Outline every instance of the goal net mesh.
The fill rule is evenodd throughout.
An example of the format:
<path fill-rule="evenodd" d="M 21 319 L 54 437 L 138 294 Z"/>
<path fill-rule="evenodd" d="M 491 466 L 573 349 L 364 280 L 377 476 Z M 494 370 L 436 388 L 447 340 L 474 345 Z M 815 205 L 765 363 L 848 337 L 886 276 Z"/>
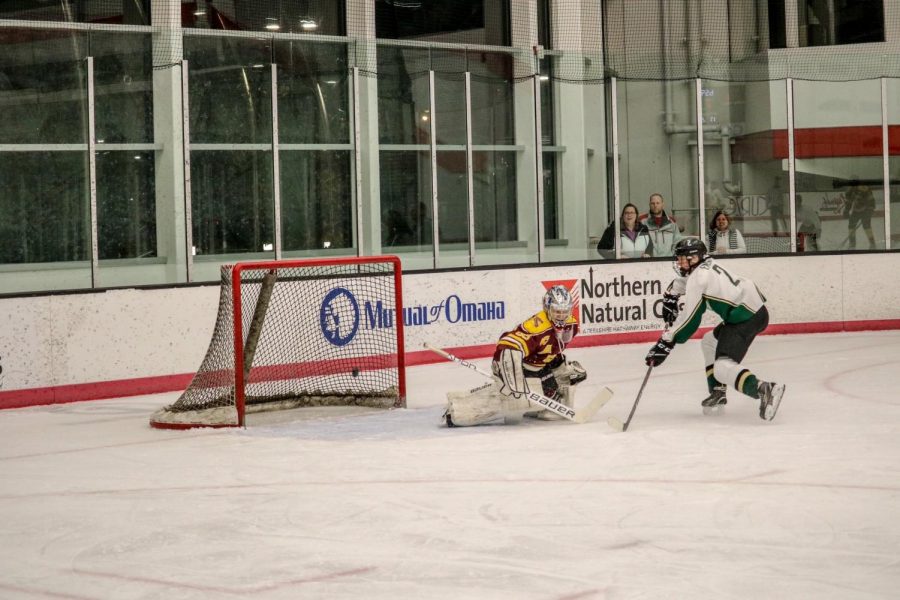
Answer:
<path fill-rule="evenodd" d="M 236 269 L 222 266 L 220 299 L 215 329 L 207 352 L 190 385 L 174 404 L 161 410 L 150 420 L 154 425 L 190 423 L 201 425 L 233 425 L 238 424 L 240 372 L 243 376 L 243 393 L 246 412 L 308 406 L 349 406 L 396 407 L 404 405 L 401 390 L 402 349 L 398 340 L 398 305 L 393 262 L 284 267 L 274 263 L 266 267 Z M 240 276 L 240 296 L 234 293 L 232 279 Z M 241 323 L 241 344 L 236 345 L 235 323 Z"/>

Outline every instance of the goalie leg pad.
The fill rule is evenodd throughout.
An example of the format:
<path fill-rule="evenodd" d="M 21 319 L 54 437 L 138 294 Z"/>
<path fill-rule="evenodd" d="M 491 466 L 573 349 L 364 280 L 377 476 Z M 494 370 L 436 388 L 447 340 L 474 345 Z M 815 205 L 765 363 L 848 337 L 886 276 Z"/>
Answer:
<path fill-rule="evenodd" d="M 506 396 L 511 396 L 518 397 L 527 391 L 523 369 L 523 354 L 521 351 L 508 348 L 502 350 L 498 360 L 493 365 L 495 374 L 501 381 L 500 393 Z"/>
<path fill-rule="evenodd" d="M 503 384 L 497 380 L 474 390 L 453 392 L 447 394 L 448 404 L 445 414 L 449 416 L 453 426 L 463 427 L 506 422 L 515 422 L 521 419 L 524 412 L 530 408 L 530 404 L 523 394 L 518 397 L 502 395 L 499 391 Z"/>

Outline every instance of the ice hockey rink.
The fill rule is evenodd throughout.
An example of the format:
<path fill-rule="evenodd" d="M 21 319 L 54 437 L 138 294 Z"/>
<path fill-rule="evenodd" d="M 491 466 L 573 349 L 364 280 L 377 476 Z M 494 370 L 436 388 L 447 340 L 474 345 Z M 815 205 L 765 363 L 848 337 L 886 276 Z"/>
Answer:
<path fill-rule="evenodd" d="M 445 391 L 479 385 L 480 376 L 448 362 L 409 369 L 409 409 L 385 412 L 278 414 L 241 430 L 160 431 L 148 427 L 149 414 L 178 395 L 168 394 L 0 411 L 0 598 L 96 599 L 297 598 L 354 599 L 468 599 L 735 598 L 897 598 L 900 585 L 900 331 L 759 337 L 744 362 L 762 378 L 787 382 L 787 394 L 773 423 L 760 420 L 756 402 L 730 391 L 725 415 L 702 416 L 698 402 L 706 394 L 699 341 L 678 347 L 666 363 L 653 371 L 628 432 L 615 432 L 606 423 L 607 416 L 627 417 L 646 369 L 642 360 L 648 344 L 569 350 L 590 372 L 577 397 L 579 405 L 605 384 L 615 389 L 615 398 L 588 424 L 528 420 L 519 425 L 448 429 L 439 425 Z"/>

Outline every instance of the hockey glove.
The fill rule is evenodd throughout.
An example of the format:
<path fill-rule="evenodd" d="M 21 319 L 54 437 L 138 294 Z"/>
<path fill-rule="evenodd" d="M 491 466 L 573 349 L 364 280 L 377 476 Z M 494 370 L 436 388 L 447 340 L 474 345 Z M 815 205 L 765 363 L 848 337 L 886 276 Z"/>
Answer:
<path fill-rule="evenodd" d="M 576 385 L 587 379 L 587 375 L 586 371 L 578 361 L 570 361 L 563 355 L 559 355 L 547 368 L 551 370 L 554 376 L 561 386 Z"/>
<path fill-rule="evenodd" d="M 647 365 L 653 367 L 658 366 L 663 363 L 668 356 L 675 345 L 674 341 L 667 341 L 662 338 L 661 337 L 651 349 L 646 356 L 645 361 Z"/>
<path fill-rule="evenodd" d="M 543 395 L 551 399 L 557 399 L 560 385 L 552 371 L 548 370 L 542 374 L 540 379 Z"/>
<path fill-rule="evenodd" d="M 578 384 L 587 379 L 587 375 L 586 371 L 578 361 L 572 361 L 567 364 L 570 370 L 569 379 L 569 384 L 573 386 Z"/>
<path fill-rule="evenodd" d="M 671 326 L 677 318 L 679 311 L 679 296 L 671 293 L 665 293 L 663 297 L 662 306 L 662 318 L 667 326 Z"/>

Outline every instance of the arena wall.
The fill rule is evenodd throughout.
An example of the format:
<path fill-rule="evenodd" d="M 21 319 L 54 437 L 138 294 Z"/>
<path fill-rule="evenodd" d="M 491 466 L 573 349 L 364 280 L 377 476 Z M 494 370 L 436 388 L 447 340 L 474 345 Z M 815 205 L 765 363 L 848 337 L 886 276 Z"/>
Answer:
<path fill-rule="evenodd" d="M 110 290 L 105 292 L 0 299 L 0 409 L 179 390 L 185 388 L 205 354 L 216 318 L 219 293 L 218 285 L 179 288 Z M 404 276 L 404 315 L 407 357 L 410 365 L 442 360 L 422 349 L 424 342 L 450 348 L 467 359 L 488 356 L 499 333 L 538 310 L 544 288 L 561 282 L 576 292 L 582 333 L 575 343 L 582 346 L 651 341 L 659 335 L 658 299 L 673 275 L 670 261 L 642 261 L 412 274 Z M 767 298 L 772 320 L 767 334 L 806 333 L 900 328 L 900 253 L 816 255 L 797 257 L 731 258 L 721 261 L 730 271 L 754 279 Z M 319 323 L 309 323 L 311 334 L 320 334 Z M 707 326 L 716 323 L 708 314 Z"/>

